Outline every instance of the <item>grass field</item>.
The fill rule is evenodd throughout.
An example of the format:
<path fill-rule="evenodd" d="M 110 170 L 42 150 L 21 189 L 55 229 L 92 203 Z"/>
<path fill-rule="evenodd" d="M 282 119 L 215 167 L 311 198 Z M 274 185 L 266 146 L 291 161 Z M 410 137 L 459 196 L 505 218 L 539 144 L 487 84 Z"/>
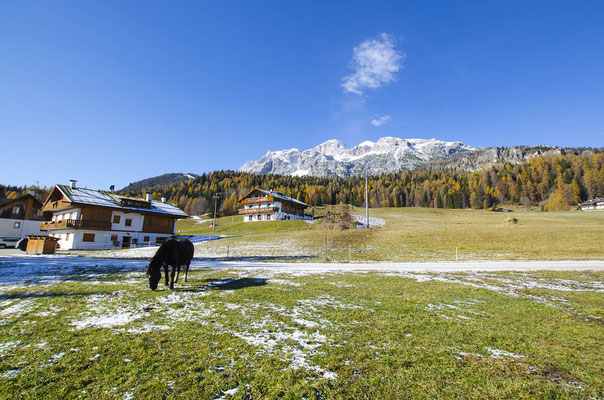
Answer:
<path fill-rule="evenodd" d="M 519 209 L 512 213 L 496 213 L 488 211 L 415 208 L 381 208 L 370 210 L 370 216 L 385 219 L 386 224 L 381 228 L 340 231 L 323 230 L 316 224 L 309 224 L 299 221 L 249 222 L 243 223 L 240 216 L 219 218 L 216 233 L 234 237 L 199 245 L 196 250 L 199 256 L 226 256 L 227 247 L 231 257 L 271 257 L 289 259 L 327 259 L 335 261 L 453 261 L 457 259 L 461 261 L 493 259 L 514 260 L 604 259 L 604 212 L 556 212 L 546 213 Z M 212 234 L 206 224 L 196 224 L 191 220 L 180 222 L 178 229 L 184 233 L 199 234 Z M 506 220 L 511 217 L 517 218 L 518 224 L 507 224 Z M 364 209 L 356 208 L 352 213 L 364 215 Z"/>
<path fill-rule="evenodd" d="M 604 276 L 603 272 L 402 273 L 299 273 L 285 274 L 270 270 L 198 269 L 192 272 L 189 283 L 177 283 L 177 291 L 147 289 L 141 261 L 113 261 L 112 267 L 74 265 L 69 269 L 31 264 L 17 265 L 9 258 L 0 260 L 0 398 L 81 398 L 100 399 L 169 398 L 206 399 L 264 399 L 525 398 L 591 399 L 604 397 L 604 325 Z M 20 277 L 20 271 L 29 271 L 28 277 Z"/>

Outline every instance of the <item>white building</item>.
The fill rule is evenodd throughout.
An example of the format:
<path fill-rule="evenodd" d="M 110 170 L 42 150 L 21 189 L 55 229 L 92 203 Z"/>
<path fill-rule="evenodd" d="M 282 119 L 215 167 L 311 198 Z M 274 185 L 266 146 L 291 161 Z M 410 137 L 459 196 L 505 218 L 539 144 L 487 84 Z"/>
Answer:
<path fill-rule="evenodd" d="M 162 199 L 162 201 L 154 201 L 149 194 L 146 199 L 123 196 L 114 193 L 76 187 L 74 182 L 70 185 L 56 185 L 51 192 L 44 204 L 43 211 L 52 212 L 52 220 L 41 224 L 40 229 L 59 239 L 60 250 L 73 249 L 102 249 L 123 248 L 154 245 L 162 242 L 175 233 L 177 220 L 189 216 L 183 211 Z"/>
<path fill-rule="evenodd" d="M 258 221 L 281 220 L 296 220 L 313 219 L 309 216 L 305 215 L 305 210 L 308 205 L 296 199 L 286 196 L 282 193 L 270 191 L 258 188 L 255 188 L 240 200 L 240 204 L 244 207 L 238 210 L 239 214 L 243 215 L 243 222 Z"/>
<path fill-rule="evenodd" d="M 604 210 L 604 198 L 594 198 L 596 199 L 589 200 L 578 205 L 579 210 Z"/>

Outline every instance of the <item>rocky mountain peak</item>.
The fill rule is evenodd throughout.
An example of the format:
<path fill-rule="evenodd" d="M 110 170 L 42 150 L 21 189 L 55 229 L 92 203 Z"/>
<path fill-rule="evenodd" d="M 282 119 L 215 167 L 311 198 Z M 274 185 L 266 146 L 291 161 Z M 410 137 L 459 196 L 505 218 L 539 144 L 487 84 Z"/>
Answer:
<path fill-rule="evenodd" d="M 447 142 L 434 139 L 404 139 L 393 137 L 382 137 L 375 142 L 365 141 L 354 147 L 350 148 L 340 141 L 335 139 L 329 140 L 313 148 L 302 151 L 295 149 L 268 152 L 258 160 L 246 162 L 239 171 L 261 174 L 276 174 L 300 176 L 308 175 L 325 177 L 330 176 L 347 177 L 357 175 L 375 174 L 413 169 L 426 162 L 445 159 L 461 153 L 476 151 L 475 149 L 460 142 Z"/>

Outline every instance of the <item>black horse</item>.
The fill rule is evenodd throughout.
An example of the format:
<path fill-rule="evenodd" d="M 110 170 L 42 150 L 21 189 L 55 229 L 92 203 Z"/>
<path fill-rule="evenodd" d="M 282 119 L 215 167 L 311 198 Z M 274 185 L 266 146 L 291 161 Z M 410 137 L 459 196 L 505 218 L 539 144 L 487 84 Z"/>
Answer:
<path fill-rule="evenodd" d="M 185 283 L 187 280 L 189 267 L 194 254 L 194 245 L 187 239 L 179 241 L 174 239 L 169 239 L 162 244 L 157 251 L 146 268 L 146 272 L 149 277 L 149 286 L 152 290 L 156 289 L 161 278 L 161 268 L 163 265 L 165 272 L 165 284 L 174 290 L 174 283 L 178 282 L 181 266 L 185 267 Z M 169 266 L 172 266 L 171 278 L 169 282 L 168 274 Z"/>

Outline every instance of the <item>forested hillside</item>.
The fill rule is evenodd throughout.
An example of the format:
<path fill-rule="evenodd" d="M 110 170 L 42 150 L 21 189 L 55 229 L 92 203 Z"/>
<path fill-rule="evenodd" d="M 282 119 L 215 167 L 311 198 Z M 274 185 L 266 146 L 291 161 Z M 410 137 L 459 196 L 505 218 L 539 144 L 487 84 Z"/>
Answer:
<path fill-rule="evenodd" d="M 190 173 L 167 173 L 162 175 L 154 177 L 141 180 L 130 184 L 122 189 L 121 191 L 132 192 L 143 190 L 160 185 L 167 185 L 184 181 L 197 177 L 198 175 Z"/>
<path fill-rule="evenodd" d="M 409 207 L 416 206 L 446 208 L 488 208 L 498 204 L 508 204 L 540 206 L 545 210 L 564 210 L 584 200 L 604 196 L 604 152 L 592 151 L 578 155 L 572 154 L 536 157 L 524 163 L 495 166 L 477 172 L 461 173 L 448 170 L 391 173 L 369 178 L 369 207 Z M 157 199 L 164 196 L 190 214 L 201 214 L 213 210 L 212 195 L 216 193 L 220 196 L 218 207 L 220 215 L 230 215 L 237 212 L 239 198 L 256 186 L 282 192 L 309 204 L 315 193 L 323 192 L 332 204 L 348 203 L 357 206 L 364 206 L 365 186 L 364 178 L 345 178 L 296 177 L 276 175 L 259 175 L 230 171 L 218 171 L 201 175 L 197 178 L 176 184 L 155 186 L 153 196 Z M 141 192 L 128 192 L 133 195 L 142 196 Z"/>

